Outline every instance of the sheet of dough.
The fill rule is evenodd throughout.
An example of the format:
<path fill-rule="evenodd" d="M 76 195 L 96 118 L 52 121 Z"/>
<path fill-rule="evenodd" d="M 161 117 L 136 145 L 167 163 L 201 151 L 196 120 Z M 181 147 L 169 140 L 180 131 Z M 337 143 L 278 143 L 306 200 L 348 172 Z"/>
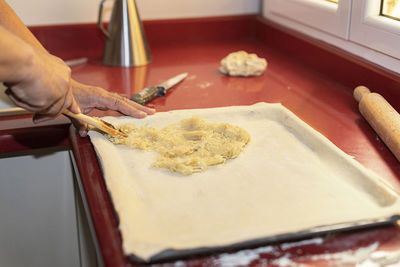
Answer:
<path fill-rule="evenodd" d="M 187 249 L 227 245 L 278 234 L 295 232 L 318 226 L 384 217 L 396 214 L 400 207 L 398 196 L 373 173 L 362 166 L 280 104 L 259 103 L 251 106 L 239 106 L 209 109 L 181 110 L 159 113 L 141 120 L 125 117 L 103 117 L 115 125 L 127 123 L 162 127 L 170 123 L 196 115 L 210 121 L 225 122 L 240 126 L 249 132 L 252 139 L 239 157 L 224 164 L 211 167 L 205 172 L 184 176 L 162 169 L 150 167 L 156 156 L 153 152 L 146 152 L 111 143 L 103 136 L 95 131 L 89 133 L 102 167 L 105 180 L 120 221 L 124 252 L 146 260 L 166 249 Z"/>

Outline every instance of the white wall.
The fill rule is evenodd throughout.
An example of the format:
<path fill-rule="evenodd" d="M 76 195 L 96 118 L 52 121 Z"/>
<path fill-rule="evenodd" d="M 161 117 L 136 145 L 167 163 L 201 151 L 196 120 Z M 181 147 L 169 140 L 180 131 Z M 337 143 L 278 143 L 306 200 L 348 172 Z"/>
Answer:
<path fill-rule="evenodd" d="M 142 20 L 156 19 L 218 16 L 248 14 L 260 13 L 260 0 L 136 0 L 136 1 Z M 99 8 L 100 0 L 6 0 L 26 24 L 30 26 L 37 25 L 48 25 L 63 24 L 86 23 L 96 22 Z M 108 0 L 105 5 L 110 7 L 114 1 Z M 104 19 L 107 20 L 107 15 Z"/>

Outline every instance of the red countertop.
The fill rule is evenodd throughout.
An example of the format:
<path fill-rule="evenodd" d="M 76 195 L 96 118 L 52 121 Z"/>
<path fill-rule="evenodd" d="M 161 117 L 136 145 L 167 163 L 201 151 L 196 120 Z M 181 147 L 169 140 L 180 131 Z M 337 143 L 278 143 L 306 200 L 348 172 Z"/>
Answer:
<path fill-rule="evenodd" d="M 154 61 L 145 67 L 131 68 L 108 67 L 101 64 L 101 57 L 104 39 L 94 25 L 77 25 L 36 27 L 31 29 L 49 51 L 65 59 L 88 57 L 88 62 L 72 68 L 72 75 L 78 81 L 99 86 L 126 96 L 130 96 L 146 86 L 153 85 L 182 72 L 189 72 L 187 79 L 169 91 L 165 97 L 155 99 L 148 104 L 160 111 L 191 108 L 204 108 L 233 105 L 247 105 L 259 102 L 281 103 L 347 153 L 381 176 L 400 192 L 400 164 L 361 116 L 352 95 L 353 87 L 362 84 L 368 86 L 372 91 L 379 92 L 398 110 L 400 106 L 400 77 L 381 68 L 327 45 L 282 28 L 255 16 L 158 21 L 149 21 L 144 23 Z M 32 148 L 32 143 L 22 141 L 29 137 L 37 140 L 36 146 L 72 145 L 81 180 L 104 261 L 107 266 L 126 266 L 132 264 L 122 254 L 121 239 L 95 154 L 88 138 L 79 138 L 72 129 L 68 140 L 65 119 L 59 119 L 44 126 L 31 126 L 29 114 L 21 116 L 5 117 L 0 119 L 0 141 L 2 145 L 2 153 Z M 328 262 L 335 262 L 345 266 L 344 259 L 363 249 L 385 252 L 394 250 L 400 252 L 400 233 L 395 225 L 332 235 L 302 243 L 270 244 L 269 248 L 238 251 L 231 254 L 217 254 L 179 261 L 182 266 L 223 266 L 224 260 L 247 259 L 246 265 L 256 266 L 262 264 L 281 266 L 284 261 L 322 266 Z M 227 77 L 218 72 L 219 61 L 228 54 L 239 50 L 256 53 L 268 61 L 268 67 L 263 76 L 249 78 Z M 93 111 L 92 116 L 116 115 L 115 112 Z M 60 138 L 51 139 L 37 137 L 41 131 L 44 137 L 54 134 Z"/>

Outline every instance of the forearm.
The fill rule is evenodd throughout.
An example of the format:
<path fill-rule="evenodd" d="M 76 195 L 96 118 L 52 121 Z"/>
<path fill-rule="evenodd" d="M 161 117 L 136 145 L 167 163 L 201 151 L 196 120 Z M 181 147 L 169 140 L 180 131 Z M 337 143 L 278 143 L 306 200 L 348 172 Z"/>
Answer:
<path fill-rule="evenodd" d="M 103 110 L 111 109 L 119 111 L 124 114 L 139 118 L 144 117 L 148 114 L 153 114 L 156 110 L 142 106 L 119 95 L 107 91 L 98 87 L 81 84 L 72 79 L 69 67 L 60 59 L 50 55 L 4 0 L 0 0 L 0 82 L 8 82 L 9 87 L 6 92 L 12 101 L 21 107 L 36 113 L 34 119 L 36 121 L 59 115 L 63 110 L 68 109 L 75 113 L 81 112 L 80 106 L 86 113 L 95 108 Z M 86 126 L 76 123 L 77 127 L 81 132 L 85 132 Z M 75 98 L 79 101 L 77 105 Z"/>
<path fill-rule="evenodd" d="M 0 26 L 0 81 L 7 83 L 17 83 L 27 78 L 26 76 L 30 73 L 29 69 L 31 68 L 33 56 L 33 48 L 24 41 L 13 34 L 7 30 Z"/>
<path fill-rule="evenodd" d="M 0 26 L 2 26 L 10 32 L 14 33 L 17 36 L 33 47 L 40 49 L 45 51 L 45 48 L 41 44 L 21 20 L 8 4 L 4 0 L 0 0 Z"/>

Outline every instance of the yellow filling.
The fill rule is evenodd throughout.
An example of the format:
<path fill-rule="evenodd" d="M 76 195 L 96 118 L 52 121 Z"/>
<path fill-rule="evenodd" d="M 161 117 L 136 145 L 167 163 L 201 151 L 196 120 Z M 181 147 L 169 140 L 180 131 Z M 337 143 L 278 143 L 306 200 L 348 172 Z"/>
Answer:
<path fill-rule="evenodd" d="M 131 124 L 122 125 L 120 129 L 124 132 L 128 134 L 128 138 L 108 136 L 109 140 L 116 144 L 123 144 L 132 148 L 148 151 L 157 151 L 160 155 L 153 166 L 161 168 L 166 168 L 172 171 L 185 175 L 189 175 L 195 172 L 205 171 L 210 166 L 225 163 L 226 160 L 235 158 L 242 152 L 244 147 L 250 140 L 250 135 L 242 128 L 225 123 L 208 123 L 204 119 L 197 117 L 192 117 L 169 125 L 163 128 L 142 126 Z"/>

